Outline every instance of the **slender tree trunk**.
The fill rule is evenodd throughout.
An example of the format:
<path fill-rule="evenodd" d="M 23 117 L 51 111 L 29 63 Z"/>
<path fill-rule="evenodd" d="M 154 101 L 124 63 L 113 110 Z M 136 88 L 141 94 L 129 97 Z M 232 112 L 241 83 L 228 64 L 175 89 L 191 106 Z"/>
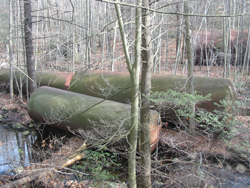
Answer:
<path fill-rule="evenodd" d="M 137 144 L 138 135 L 139 113 L 139 77 L 140 69 L 141 47 L 141 8 L 137 7 L 136 10 L 136 23 L 135 46 L 135 59 L 134 63 L 131 63 L 130 57 L 129 55 L 127 42 L 125 34 L 123 21 L 121 12 L 119 4 L 115 4 L 116 13 L 118 18 L 118 22 L 124 50 L 127 65 L 130 75 L 132 88 L 131 86 L 131 128 L 129 136 L 129 145 L 130 143 L 129 152 L 128 168 L 129 182 L 129 187 L 131 188 L 135 188 L 137 187 L 136 182 L 136 156 Z M 142 0 L 137 0 L 137 5 L 141 7 L 142 1 Z"/>
<path fill-rule="evenodd" d="M 239 32 L 240 32 L 239 28 L 239 24 L 240 22 L 238 17 L 237 20 L 238 24 L 237 22 L 237 28 L 236 33 L 237 35 L 235 47 L 235 52 L 234 67 L 234 84 L 236 85 L 237 72 L 237 68 L 238 54 L 239 40 Z"/>
<path fill-rule="evenodd" d="M 24 29 L 21 29 L 21 37 L 22 35 L 21 39 L 22 47 L 23 60 L 24 64 L 22 64 L 27 66 L 26 54 L 25 37 L 25 33 Z M 19 5 L 20 9 L 19 7 L 20 22 L 22 23 L 24 21 L 23 18 L 23 9 L 25 9 L 21 6 L 25 3 L 23 2 L 25 1 L 21 0 L 21 2 L 19 2 Z M 26 79 L 26 91 L 27 95 L 29 93 L 28 82 L 29 78 L 27 76 Z M 20 84 L 22 84 L 22 79 L 20 76 Z"/>
<path fill-rule="evenodd" d="M 136 181 L 136 158 L 137 142 L 138 136 L 139 114 L 139 79 L 140 69 L 141 49 L 141 8 L 136 8 L 136 24 L 135 45 L 135 61 L 132 68 L 129 72 L 130 72 L 131 81 L 132 85 L 132 89 L 131 110 L 131 131 L 129 135 L 129 141 L 130 145 L 129 150 L 129 187 L 133 188 L 137 188 Z M 142 4 L 142 0 L 137 0 L 137 5 L 141 6 Z"/>
<path fill-rule="evenodd" d="M 22 44 L 19 42 L 23 40 L 21 36 L 21 39 L 18 38 L 22 32 L 21 33 L 19 32 L 20 30 L 21 29 L 21 31 L 23 31 L 22 28 L 21 28 L 17 28 L 16 31 L 16 45 L 18 50 L 17 51 L 16 57 L 17 67 L 20 67 L 21 69 L 22 65 L 21 56 L 20 50 L 21 51 L 20 49 L 22 49 L 20 44 Z M 21 13 L 20 9 L 21 7 L 21 3 L 20 1 L 16 1 L 17 11 L 16 10 L 17 18 L 15 19 L 16 21 L 16 25 L 21 25 Z M 23 100 L 23 96 L 22 79 L 23 79 L 20 75 L 19 80 L 16 81 L 19 83 L 19 92 L 20 90 L 19 95 L 22 102 Z"/>
<path fill-rule="evenodd" d="M 148 9 L 142 9 L 142 64 L 141 87 L 141 97 L 142 101 L 141 108 L 141 153 L 142 179 L 142 183 L 141 188 L 151 188 L 151 163 L 150 140 L 150 101 L 151 79 L 151 70 L 153 62 L 153 57 L 151 40 L 150 17 L 150 13 Z M 149 0 L 144 0 L 142 4 L 143 7 L 149 7 Z"/>
<path fill-rule="evenodd" d="M 247 60 L 247 56 L 249 49 L 250 34 L 250 24 L 248 30 L 247 42 L 245 51 L 244 56 L 242 70 L 242 77 L 243 77 L 245 70 L 246 64 L 248 63 Z"/>
<path fill-rule="evenodd" d="M 224 66 L 223 77 L 226 77 L 227 73 L 226 75 L 227 69 L 226 70 L 227 65 L 227 54 L 228 50 L 227 39 L 227 33 L 226 22 L 226 18 L 223 18 L 223 41 L 224 57 Z"/>
<path fill-rule="evenodd" d="M 185 16 L 186 38 L 185 36 L 186 42 L 187 53 L 188 63 L 188 91 L 190 94 L 194 94 L 193 76 L 193 56 L 194 58 L 193 47 L 191 38 L 190 21 L 189 16 Z M 194 104 L 190 104 L 191 112 L 190 110 L 191 115 L 190 120 L 190 128 L 193 133 L 194 133 L 195 127 L 194 115 L 195 113 L 195 106 Z M 190 0 L 184 2 L 184 12 L 187 14 L 191 13 L 190 12 Z"/>
<path fill-rule="evenodd" d="M 9 67 L 10 75 L 10 95 L 12 99 L 14 94 L 13 89 L 13 67 L 12 65 L 13 61 L 12 63 L 13 56 L 12 52 L 13 34 L 13 12 L 12 7 L 13 9 L 12 0 L 9 0 L 9 46 L 8 44 L 9 50 L 8 49 L 9 53 L 9 57 L 10 69 Z"/>
<path fill-rule="evenodd" d="M 101 63 L 102 70 L 104 70 L 104 62 L 105 48 L 105 42 L 106 36 L 104 32 L 102 39 L 103 37 L 102 42 L 102 50 Z"/>
<path fill-rule="evenodd" d="M 187 62 L 185 57 L 186 49 L 185 51 L 186 47 L 186 43 L 184 39 L 183 41 L 182 50 L 183 48 L 182 53 L 180 57 L 182 57 L 182 63 L 183 61 L 182 70 L 182 75 L 186 73 L 185 72 L 187 66 Z"/>
<path fill-rule="evenodd" d="M 117 21 L 114 29 L 114 33 L 113 48 L 113 52 L 112 57 L 113 55 L 112 60 L 111 67 L 111 71 L 115 71 L 115 54 L 116 44 L 117 32 L 117 28 L 118 24 Z"/>
<path fill-rule="evenodd" d="M 129 136 L 129 145 L 130 143 L 129 152 L 128 168 L 129 182 L 129 187 L 133 188 L 137 188 L 136 181 L 136 157 L 137 143 L 138 135 L 139 113 L 139 81 L 140 65 L 141 43 L 141 10 L 140 8 L 136 8 L 136 34 L 135 39 L 136 37 L 135 44 L 135 61 L 132 65 L 129 55 L 127 42 L 125 34 L 123 21 L 121 12 L 119 4 L 115 4 L 116 13 L 118 18 L 118 21 L 120 32 L 122 39 L 123 47 L 126 59 L 127 66 L 130 74 L 132 88 L 131 86 L 131 128 Z M 141 0 L 137 0 L 137 5 L 141 6 Z"/>
<path fill-rule="evenodd" d="M 227 43 L 228 47 L 226 48 L 228 48 L 227 53 L 227 72 L 226 76 L 229 78 L 230 78 L 231 72 L 230 73 L 231 61 L 231 17 L 228 17 L 227 20 L 227 36 L 228 34 Z M 227 8 L 228 13 L 227 11 L 228 16 L 229 15 L 231 15 L 231 0 L 229 0 Z"/>
<path fill-rule="evenodd" d="M 206 59 L 207 73 L 208 78 L 209 76 L 209 62 L 207 62 L 211 60 L 208 59 L 209 54 L 210 53 L 212 55 L 210 52 L 208 53 L 209 44 L 208 46 L 207 43 L 207 24 L 208 26 L 207 22 L 207 18 L 204 18 L 205 22 L 205 26 L 206 30 L 205 28 L 206 35 L 205 33 L 206 37 L 205 35 L 206 38 L 205 41 L 206 39 L 205 44 L 205 55 Z"/>
<path fill-rule="evenodd" d="M 32 33 L 32 26 L 31 7 L 31 0 L 28 0 L 24 1 L 24 21 L 25 27 L 24 25 L 25 39 L 26 55 L 27 65 L 27 69 L 29 78 L 28 81 L 29 90 L 32 94 L 36 89 L 37 88 L 36 81 L 36 73 L 35 66 L 33 58 L 33 52 Z"/>
<path fill-rule="evenodd" d="M 232 6 L 233 11 L 233 15 L 237 14 L 236 13 L 236 0 L 233 0 L 233 8 Z M 232 29 L 235 29 L 235 20 L 238 18 L 233 17 L 232 20 Z"/>
<path fill-rule="evenodd" d="M 175 67 L 173 73 L 173 75 L 177 75 L 176 74 L 178 70 L 178 66 L 180 61 L 181 56 L 182 42 L 182 33 L 181 29 L 182 23 L 182 17 L 181 15 L 177 15 L 177 26 L 176 43 L 176 50 Z M 181 12 L 182 8 L 181 9 L 182 4 L 181 3 L 177 3 L 176 6 L 177 11 L 180 12 Z"/>
<path fill-rule="evenodd" d="M 230 78 L 231 74 L 231 69 L 230 71 L 231 67 L 230 69 L 231 65 L 231 19 L 229 16 L 228 21 L 228 26 L 229 24 L 228 29 L 228 55 L 227 60 L 228 58 L 227 67 L 227 77 Z"/>
<path fill-rule="evenodd" d="M 166 33 L 165 44 L 165 68 L 164 73 L 166 69 L 167 71 L 168 69 L 168 39 L 169 41 L 168 36 L 168 32 Z M 168 28 L 166 25 L 166 30 L 168 30 Z"/>

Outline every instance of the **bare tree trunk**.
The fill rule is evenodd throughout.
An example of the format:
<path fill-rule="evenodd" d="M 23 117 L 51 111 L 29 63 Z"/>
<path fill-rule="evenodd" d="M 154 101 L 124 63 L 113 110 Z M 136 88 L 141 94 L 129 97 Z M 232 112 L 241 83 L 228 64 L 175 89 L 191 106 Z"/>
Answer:
<path fill-rule="evenodd" d="M 235 52 L 234 67 L 234 84 L 236 85 L 237 72 L 237 68 L 238 54 L 239 40 L 239 31 L 240 33 L 239 26 L 240 21 L 241 20 L 237 19 L 238 23 L 237 24 L 237 28 L 236 33 L 237 35 L 235 47 Z"/>
<path fill-rule="evenodd" d="M 206 35 L 205 33 L 206 36 L 204 37 L 206 37 L 205 41 L 206 39 L 205 44 L 205 55 L 206 59 L 207 71 L 207 76 L 209 76 L 209 65 L 208 60 L 209 62 L 208 55 L 208 48 L 209 46 L 207 44 L 207 18 L 204 18 L 205 22 L 205 26 L 206 30 L 205 28 Z"/>
<path fill-rule="evenodd" d="M 187 51 L 188 65 L 188 91 L 190 94 L 194 94 L 193 73 L 193 62 L 194 64 L 193 58 L 194 54 L 193 51 L 193 47 L 191 37 L 190 25 L 190 21 L 189 16 L 184 16 L 185 18 L 186 36 L 185 35 Z M 191 112 L 190 123 L 190 128 L 193 133 L 194 133 L 195 127 L 194 115 L 195 113 L 195 106 L 194 104 L 190 104 L 190 109 L 191 107 L 190 114 Z M 184 2 L 184 12 L 187 14 L 191 13 L 190 12 L 190 0 Z"/>
<path fill-rule="evenodd" d="M 233 0 L 233 8 L 232 6 L 233 10 L 233 15 L 237 14 L 236 13 L 236 0 Z M 232 19 L 232 29 L 235 29 L 235 22 L 236 18 L 234 16 Z"/>
<path fill-rule="evenodd" d="M 115 54 L 116 44 L 117 32 L 117 28 L 118 24 L 117 21 L 114 29 L 114 33 L 113 48 L 113 52 L 112 57 L 113 55 L 112 60 L 111 67 L 111 71 L 114 71 L 115 69 Z"/>
<path fill-rule="evenodd" d="M 163 71 L 168 70 L 168 39 L 169 41 L 168 36 L 168 32 L 166 33 L 165 44 L 165 70 Z M 168 28 L 166 25 L 166 30 L 168 30 Z"/>
<path fill-rule="evenodd" d="M 102 39 L 103 37 L 102 44 L 102 50 L 101 63 L 101 68 L 102 66 L 101 70 L 104 70 L 104 62 L 105 48 L 105 42 L 106 36 L 104 32 Z"/>
<path fill-rule="evenodd" d="M 173 73 L 173 75 L 177 75 L 176 74 L 178 70 L 178 66 L 180 61 L 181 56 L 182 42 L 182 32 L 181 28 L 182 24 L 182 17 L 181 15 L 177 15 L 177 27 L 176 44 L 176 50 L 175 67 Z M 177 11 L 180 12 L 181 12 L 182 8 L 181 9 L 182 4 L 181 3 L 177 3 L 176 6 Z"/>
<path fill-rule="evenodd" d="M 20 51 L 22 51 L 18 49 L 22 49 L 20 45 L 21 43 L 19 42 L 23 40 L 23 38 L 22 37 L 21 38 L 20 40 L 18 37 L 20 32 L 19 32 L 21 29 L 21 35 L 22 36 L 23 36 L 22 33 L 23 29 L 21 28 L 17 28 L 16 31 L 16 45 L 18 50 L 17 51 L 16 57 L 17 67 L 20 67 L 21 68 L 22 63 L 20 63 L 24 61 L 21 61 L 21 56 Z M 20 12 L 21 7 L 21 3 L 20 1 L 16 1 L 17 11 L 16 10 L 17 18 L 15 19 L 16 21 L 16 25 L 21 25 L 21 10 Z M 19 95 L 22 102 L 23 100 L 23 96 L 22 79 L 23 79 L 21 75 L 19 78 L 19 80 L 17 80 L 17 83 L 19 83 Z"/>
<path fill-rule="evenodd" d="M 153 62 L 153 58 L 151 38 L 150 19 L 150 13 L 148 9 L 142 9 L 142 64 L 141 87 L 141 97 L 142 101 L 141 108 L 141 153 L 142 179 L 142 183 L 141 188 L 151 188 L 151 163 L 150 140 L 150 101 L 151 79 L 151 70 Z M 150 4 L 149 0 L 144 0 L 141 6 L 149 8 L 149 4 Z"/>
<path fill-rule="evenodd" d="M 22 45 L 23 59 L 24 65 L 26 65 L 27 68 L 26 53 L 25 47 L 26 49 L 25 42 L 25 33 L 24 29 L 21 29 L 21 37 L 22 35 L 21 39 Z M 19 9 L 20 21 L 22 24 L 24 20 L 23 19 L 23 9 L 25 9 L 21 6 L 25 3 L 23 2 L 25 1 L 21 0 L 21 2 L 19 2 L 19 7 L 20 7 Z M 26 91 L 27 95 L 29 92 L 28 83 L 28 79 L 30 78 L 26 77 Z M 20 75 L 20 86 L 22 83 L 22 79 Z M 21 87 L 22 89 L 22 86 Z"/>
<path fill-rule="evenodd" d="M 227 57 L 227 73 L 226 75 L 229 79 L 230 77 L 230 73 L 231 75 L 230 71 L 231 59 L 231 19 L 229 16 L 227 19 L 227 33 L 228 37 L 227 39 L 228 43 L 227 41 L 228 46 Z M 231 0 L 229 0 L 227 8 L 227 14 L 230 15 L 231 15 Z"/>
<path fill-rule="evenodd" d="M 24 1 L 24 21 L 25 27 L 24 25 L 25 39 L 26 55 L 27 65 L 27 69 L 29 78 L 28 81 L 29 90 L 31 93 L 35 91 L 37 87 L 36 82 L 36 73 L 35 66 L 33 58 L 33 52 L 32 33 L 32 26 L 31 7 L 31 0 L 28 0 Z"/>
<path fill-rule="evenodd" d="M 224 57 L 224 66 L 223 77 L 226 77 L 227 73 L 226 74 L 227 70 L 226 68 L 227 66 L 227 56 L 228 48 L 227 41 L 228 43 L 227 38 L 227 32 L 226 25 L 226 21 L 225 19 L 227 18 L 223 18 L 223 41 Z"/>
<path fill-rule="evenodd" d="M 135 188 L 137 187 L 136 182 L 136 157 L 137 143 L 138 135 L 139 113 L 139 78 L 140 68 L 141 46 L 141 8 L 138 8 L 142 5 L 142 0 L 137 0 L 137 5 L 140 6 L 136 8 L 136 23 L 135 46 L 135 61 L 132 65 L 130 58 L 129 59 L 128 47 L 126 38 L 124 30 L 124 26 L 121 12 L 119 4 L 115 4 L 116 13 L 118 18 L 119 27 L 122 39 L 123 47 L 126 59 L 127 66 L 130 74 L 132 88 L 131 86 L 131 130 L 129 136 L 129 144 L 130 142 L 129 151 L 128 169 L 129 181 L 129 187 L 131 188 Z"/>
<path fill-rule="evenodd" d="M 14 94 L 13 89 L 13 67 L 12 65 L 13 61 L 12 63 L 13 56 L 12 52 L 13 34 L 13 9 L 12 0 L 9 0 L 9 46 L 8 44 L 9 50 L 9 57 L 10 69 L 9 67 L 10 73 L 10 95 L 12 99 Z"/>
<path fill-rule="evenodd" d="M 140 69 L 141 49 L 141 8 L 136 8 L 136 21 L 135 48 L 135 61 L 132 67 L 133 68 L 129 70 L 131 79 L 132 87 L 131 112 L 131 130 L 129 136 L 129 141 L 130 145 L 129 150 L 129 187 L 134 188 L 138 187 L 137 186 L 136 181 L 136 156 L 137 142 L 138 136 L 139 114 L 139 79 Z M 137 0 L 137 5 L 141 6 L 142 4 L 142 0 Z"/>
<path fill-rule="evenodd" d="M 230 71 L 231 63 L 231 19 L 229 16 L 228 21 L 228 26 L 229 24 L 228 29 L 228 58 L 227 56 L 228 61 L 227 64 L 228 62 L 227 67 L 227 77 L 230 78 L 231 74 L 231 69 Z"/>

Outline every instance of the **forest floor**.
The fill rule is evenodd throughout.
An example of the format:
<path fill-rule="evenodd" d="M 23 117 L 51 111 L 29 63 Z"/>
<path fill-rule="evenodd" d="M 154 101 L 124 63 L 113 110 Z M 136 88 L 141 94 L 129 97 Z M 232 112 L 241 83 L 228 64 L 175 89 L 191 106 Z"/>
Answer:
<path fill-rule="evenodd" d="M 249 168 L 250 152 L 250 116 L 236 116 L 240 122 L 240 126 L 236 127 L 233 136 L 227 139 L 215 136 L 200 134 L 194 136 L 184 129 L 163 127 L 157 151 L 152 154 L 152 169 L 153 187 L 213 187 L 246 187 L 250 185 L 250 172 Z M 11 182 L 14 180 L 29 176 L 39 177 L 39 181 L 31 181 L 30 186 L 49 187 L 112 187 L 109 181 L 98 181 L 94 178 L 83 171 L 79 172 L 74 168 L 59 168 L 54 164 L 63 165 L 62 159 L 71 154 L 83 144 L 84 140 L 76 136 L 51 137 L 49 142 L 46 141 L 47 147 L 51 153 L 49 158 L 44 158 L 42 162 L 32 164 L 24 169 L 21 175 L 4 175 L 0 176 L 0 186 Z M 4 123 L 19 123 L 24 126 L 28 127 L 32 121 L 29 117 L 27 110 L 27 100 L 22 100 L 17 96 L 11 99 L 9 93 L 0 92 L 0 120 Z M 114 186 L 119 187 L 124 187 L 123 181 L 126 182 L 127 163 L 122 157 L 118 157 L 118 162 L 122 163 L 121 168 L 115 167 L 119 174 L 120 180 L 116 179 L 112 181 L 119 182 Z M 210 67 L 209 71 L 209 75 L 213 77 L 222 77 L 223 68 L 219 67 Z M 207 66 L 196 66 L 195 76 L 207 76 L 208 72 Z M 246 91 L 239 94 L 243 96 L 248 96 L 244 99 L 249 100 L 249 86 Z M 46 175 L 41 176 L 41 169 L 48 172 Z M 164 72 L 166 74 L 172 74 L 172 68 Z M 244 78 L 245 85 L 249 84 L 249 78 Z M 138 165 L 138 181 L 140 181 L 140 169 Z M 182 74 L 183 72 L 180 66 L 178 74 Z M 53 146 L 57 141 L 61 147 Z M 78 178 L 80 173 L 86 178 Z M 42 139 L 41 148 L 45 144 Z M 54 147 L 58 148 L 56 150 L 52 149 Z M 83 164 L 78 162 L 78 166 Z"/>

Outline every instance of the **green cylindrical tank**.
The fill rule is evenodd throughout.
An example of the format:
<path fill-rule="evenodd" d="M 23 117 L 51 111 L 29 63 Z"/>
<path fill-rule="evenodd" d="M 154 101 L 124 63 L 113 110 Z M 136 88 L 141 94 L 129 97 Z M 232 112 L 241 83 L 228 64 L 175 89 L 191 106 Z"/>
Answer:
<path fill-rule="evenodd" d="M 72 77 L 73 77 L 74 73 L 63 72 L 53 71 L 37 71 L 36 74 L 38 87 L 41 86 L 49 86 L 61 89 L 67 90 Z M 26 75 L 22 72 L 19 70 L 13 70 L 13 79 L 14 93 L 18 93 L 20 89 L 20 81 L 21 79 L 22 86 L 22 90 L 23 94 L 27 94 L 26 85 Z M 1 89 L 8 91 L 9 91 L 9 84 L 10 74 L 9 70 L 5 69 L 1 69 L 3 70 L 0 70 L 0 83 Z"/>
<path fill-rule="evenodd" d="M 14 93 L 18 93 L 21 87 L 20 88 L 20 84 L 21 82 L 23 92 L 25 89 L 26 91 L 25 76 L 22 72 L 21 72 L 18 70 L 13 70 L 13 85 Z M 1 69 L 0 72 L 0 89 L 9 92 L 10 90 L 10 70 L 8 69 Z"/>
<path fill-rule="evenodd" d="M 83 72 L 79 71 L 80 72 L 76 72 L 72 79 L 69 87 L 69 91 L 71 91 L 93 96 L 97 97 L 106 98 L 119 102 L 125 103 L 129 101 L 131 97 L 131 83 L 129 73 L 123 72 L 94 71 Z M 204 101 L 198 104 L 197 107 L 202 108 L 206 110 L 211 112 L 215 109 L 218 109 L 218 106 L 214 104 L 216 103 L 220 104 L 220 100 L 226 99 L 227 100 L 233 101 L 237 98 L 235 90 L 234 85 L 230 79 L 223 78 L 205 77 L 194 77 L 194 89 L 198 92 L 196 93 L 205 96 L 211 94 L 211 101 Z M 152 91 L 167 91 L 169 88 L 176 91 L 185 92 L 186 88 L 187 80 L 187 76 L 167 75 L 152 74 L 151 83 L 152 81 Z M 161 109 L 163 114 L 165 114 L 161 116 L 173 116 L 173 113 L 167 110 Z"/>
<path fill-rule="evenodd" d="M 38 87 L 41 86 L 46 86 L 55 87 L 55 88 L 67 90 L 70 82 L 74 74 L 72 73 L 65 72 L 51 71 L 38 71 L 37 74 L 37 81 Z"/>
<path fill-rule="evenodd" d="M 122 140 L 123 145 L 127 141 L 126 136 L 130 129 L 130 105 L 102 99 L 90 96 L 54 88 L 45 86 L 39 88 L 34 92 L 32 94 L 28 104 L 28 112 L 31 118 L 36 121 L 43 122 L 54 127 L 65 131 L 74 130 L 92 131 L 93 135 L 102 137 L 108 140 L 114 138 L 111 140 L 116 140 L 121 137 L 125 136 Z M 155 148 L 161 128 L 161 122 L 159 112 L 151 110 L 151 138 L 152 150 Z"/>

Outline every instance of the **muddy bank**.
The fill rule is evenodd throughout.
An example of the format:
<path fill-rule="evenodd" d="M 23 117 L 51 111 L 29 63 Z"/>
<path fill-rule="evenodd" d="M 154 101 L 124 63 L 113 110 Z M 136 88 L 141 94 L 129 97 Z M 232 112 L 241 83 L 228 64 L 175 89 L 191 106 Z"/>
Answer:
<path fill-rule="evenodd" d="M 19 125 L 21 126 L 28 127 L 32 121 L 32 120 L 29 116 L 27 110 L 27 101 L 26 99 L 22 100 L 19 97 L 15 96 L 11 99 L 10 94 L 0 92 L 0 122 L 7 125 L 12 126 L 17 123 L 21 124 Z"/>

